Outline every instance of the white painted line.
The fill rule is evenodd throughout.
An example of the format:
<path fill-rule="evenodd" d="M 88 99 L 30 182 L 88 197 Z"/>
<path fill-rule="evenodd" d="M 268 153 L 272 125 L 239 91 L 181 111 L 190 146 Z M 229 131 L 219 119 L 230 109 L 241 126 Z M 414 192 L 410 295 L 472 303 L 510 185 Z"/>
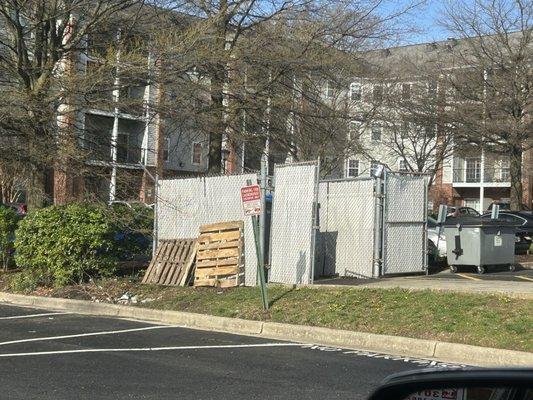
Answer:
<path fill-rule="evenodd" d="M 14 319 L 33 318 L 49 316 L 62 315 L 73 314 L 69 312 L 56 312 L 54 313 L 46 313 L 36 314 L 20 315 L 14 316 L 0 317 L 0 320 L 10 320 Z"/>
<path fill-rule="evenodd" d="M 161 351 L 184 350 L 220 349 L 249 348 L 276 347 L 301 347 L 303 344 L 295 343 L 262 343 L 260 344 L 225 345 L 192 346 L 153 347 L 155 348 L 148 347 L 144 348 L 109 348 L 87 349 L 56 351 L 31 352 L 23 353 L 0 354 L 0 357 L 20 357 L 29 356 L 52 355 L 70 354 L 89 353 L 121 352 L 140 352 Z"/>
<path fill-rule="evenodd" d="M 41 341 L 48 341 L 62 339 L 81 337 L 95 336 L 104 335 L 108 335 L 132 332 L 151 330 L 158 329 L 172 328 L 176 328 L 176 326 L 162 325 L 153 326 L 120 330 L 96 332 L 77 334 L 66 335 L 50 337 L 42 337 L 9 341 L 5 342 L 0 342 L 0 346 L 30 342 Z"/>

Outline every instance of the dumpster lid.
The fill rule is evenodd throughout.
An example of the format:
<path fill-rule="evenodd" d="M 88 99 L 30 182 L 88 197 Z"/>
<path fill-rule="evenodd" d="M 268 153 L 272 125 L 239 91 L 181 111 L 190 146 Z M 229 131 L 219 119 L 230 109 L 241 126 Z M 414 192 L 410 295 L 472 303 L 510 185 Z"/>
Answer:
<path fill-rule="evenodd" d="M 452 216 L 447 218 L 443 225 L 444 226 L 455 226 L 459 225 L 469 227 L 507 227 L 514 228 L 518 226 L 518 225 L 507 220 L 499 219 L 489 219 L 480 217 L 472 216 L 460 216 L 454 217 Z"/>

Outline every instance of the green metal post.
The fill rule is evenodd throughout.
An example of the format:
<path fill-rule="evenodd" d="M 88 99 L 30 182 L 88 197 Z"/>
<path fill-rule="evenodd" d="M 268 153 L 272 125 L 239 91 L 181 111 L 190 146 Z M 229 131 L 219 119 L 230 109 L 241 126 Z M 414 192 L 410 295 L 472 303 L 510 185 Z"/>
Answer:
<path fill-rule="evenodd" d="M 264 262 L 261 243 L 260 242 L 259 217 L 255 215 L 251 217 L 253 226 L 255 246 L 256 246 L 258 275 L 261 290 L 261 294 L 263 306 L 265 311 L 268 311 L 269 308 L 267 291 L 265 275 L 264 266 Z M 252 183 L 249 179 L 246 184 L 251 185 Z M 266 212 L 263 209 L 262 212 Z"/>

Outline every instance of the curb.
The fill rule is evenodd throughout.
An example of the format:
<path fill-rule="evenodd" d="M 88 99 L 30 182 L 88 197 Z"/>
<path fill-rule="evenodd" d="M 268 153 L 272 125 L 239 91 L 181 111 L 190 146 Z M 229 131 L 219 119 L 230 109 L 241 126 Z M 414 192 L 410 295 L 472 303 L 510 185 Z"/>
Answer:
<path fill-rule="evenodd" d="M 60 311 L 68 311 L 79 314 L 117 317 L 131 319 L 183 326 L 189 328 L 238 334 L 329 346 L 336 346 L 349 349 L 379 352 L 399 356 L 420 357 L 448 362 L 482 366 L 533 366 L 533 353 L 460 344 L 428 340 L 317 327 L 247 320 L 176 311 L 148 309 L 133 306 L 87 302 L 89 301 L 23 295 L 0 292 L 0 303 L 38 307 Z"/>

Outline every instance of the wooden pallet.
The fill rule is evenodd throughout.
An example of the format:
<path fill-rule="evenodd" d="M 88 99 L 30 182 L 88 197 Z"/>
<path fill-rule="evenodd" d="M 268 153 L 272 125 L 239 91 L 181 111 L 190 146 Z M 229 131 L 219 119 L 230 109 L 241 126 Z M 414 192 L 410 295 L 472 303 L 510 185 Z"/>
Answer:
<path fill-rule="evenodd" d="M 184 286 L 190 274 L 195 258 L 198 244 L 196 239 L 175 239 L 171 240 L 161 240 L 157 249 L 155 257 L 152 260 L 143 278 L 142 283 Z"/>
<path fill-rule="evenodd" d="M 244 283 L 243 248 L 243 233 L 244 225 L 243 221 L 235 221 L 201 226 L 196 258 L 196 265 L 194 282 L 194 286 L 212 286 L 225 288 L 238 286 Z"/>

